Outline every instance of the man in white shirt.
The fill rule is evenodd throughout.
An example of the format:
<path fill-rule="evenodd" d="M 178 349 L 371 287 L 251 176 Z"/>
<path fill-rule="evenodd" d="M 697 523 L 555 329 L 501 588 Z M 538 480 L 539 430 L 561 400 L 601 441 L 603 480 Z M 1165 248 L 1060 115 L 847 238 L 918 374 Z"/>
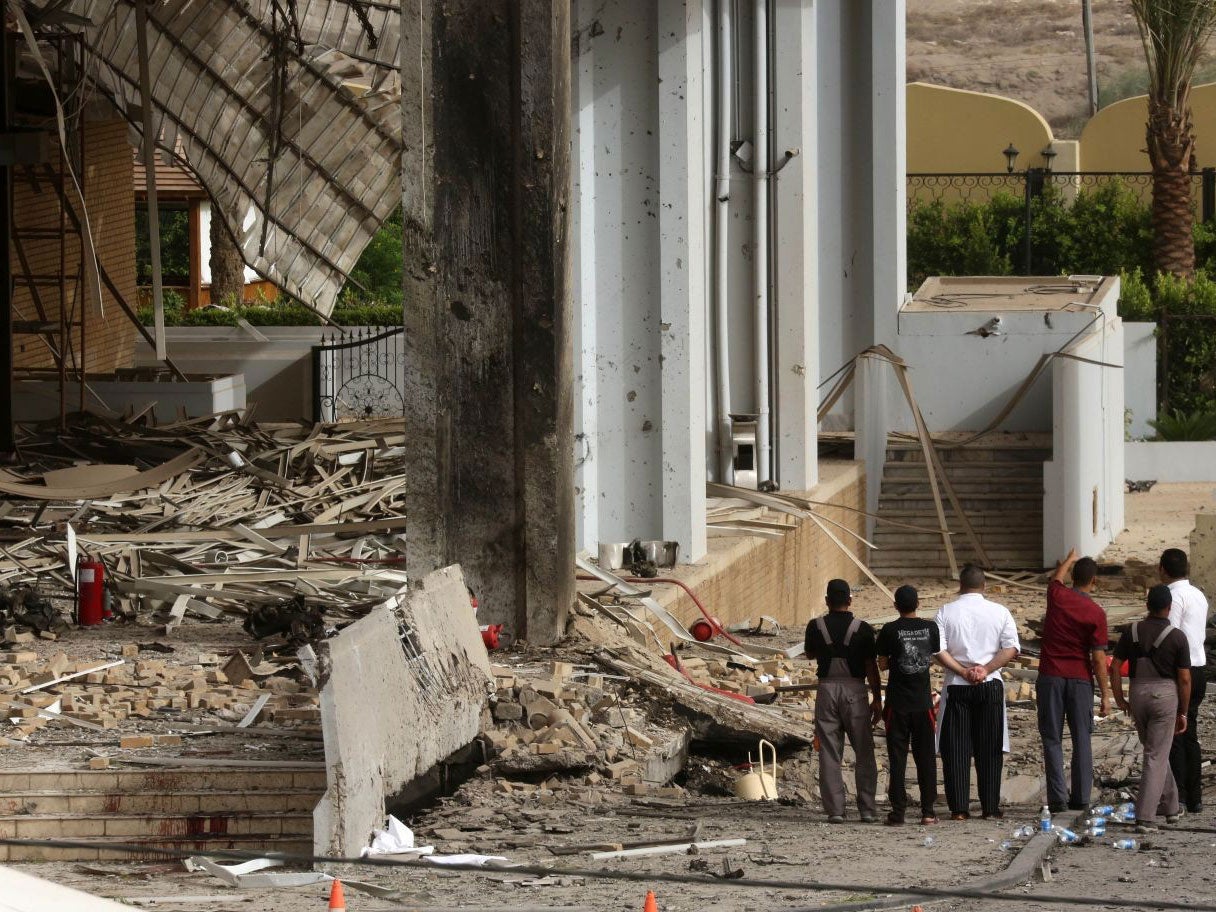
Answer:
<path fill-rule="evenodd" d="M 1172 598 L 1169 619 L 1171 625 L 1181 630 L 1189 642 L 1191 667 L 1191 690 L 1189 704 L 1186 708 L 1187 726 L 1183 733 L 1175 736 L 1170 753 L 1170 764 L 1178 788 L 1180 802 L 1189 814 L 1202 811 L 1202 755 L 1197 731 L 1198 711 L 1206 691 L 1206 653 L 1205 646 L 1209 604 L 1203 592 L 1188 582 L 1189 566 L 1187 553 L 1172 547 L 1163 552 L 1159 564 L 1159 575 L 1162 582 L 1168 585 Z"/>
<path fill-rule="evenodd" d="M 983 597 L 986 583 L 983 569 L 968 564 L 961 572 L 959 598 L 940 609 L 936 617 L 942 650 L 936 657 L 946 670 L 939 743 L 947 801 L 953 821 L 968 819 L 971 764 L 974 759 L 979 797 L 984 818 L 1003 816 L 999 807 L 1003 760 L 1007 742 L 1004 684 L 999 670 L 1017 656 L 1021 648 L 1016 625 L 1008 609 Z"/>

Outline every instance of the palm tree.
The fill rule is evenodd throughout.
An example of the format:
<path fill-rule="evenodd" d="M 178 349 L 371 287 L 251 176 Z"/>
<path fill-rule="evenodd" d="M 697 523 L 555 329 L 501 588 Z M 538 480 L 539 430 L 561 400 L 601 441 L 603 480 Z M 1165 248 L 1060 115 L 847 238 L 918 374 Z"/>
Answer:
<path fill-rule="evenodd" d="M 1132 0 L 1132 8 L 1138 25 L 1149 73 L 1148 116 L 1146 127 L 1147 150 L 1153 175 L 1152 202 L 1152 223 L 1154 238 L 1154 260 L 1157 270 L 1188 278 L 1194 274 L 1193 216 L 1190 172 L 1193 166 L 1195 145 L 1189 95 L 1195 68 L 1216 25 L 1216 0 Z"/>

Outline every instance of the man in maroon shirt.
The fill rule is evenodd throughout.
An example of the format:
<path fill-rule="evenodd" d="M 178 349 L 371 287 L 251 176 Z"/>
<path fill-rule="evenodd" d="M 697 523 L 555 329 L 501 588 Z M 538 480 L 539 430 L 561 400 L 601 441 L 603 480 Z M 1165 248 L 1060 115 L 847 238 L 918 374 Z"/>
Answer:
<path fill-rule="evenodd" d="M 1101 688 L 1100 716 L 1107 716 L 1111 705 L 1106 658 L 1108 634 L 1105 612 L 1091 597 L 1096 584 L 1097 564 L 1091 557 L 1079 558 L 1073 548 L 1057 567 L 1049 584 L 1036 692 L 1039 730 L 1043 746 L 1048 804 L 1052 812 L 1088 808 L 1092 788 L 1093 764 L 1091 743 L 1095 673 Z M 1064 722 L 1068 722 L 1072 745 L 1071 789 L 1065 783 L 1062 740 Z M 1071 569 L 1073 585 L 1071 589 L 1062 582 Z"/>

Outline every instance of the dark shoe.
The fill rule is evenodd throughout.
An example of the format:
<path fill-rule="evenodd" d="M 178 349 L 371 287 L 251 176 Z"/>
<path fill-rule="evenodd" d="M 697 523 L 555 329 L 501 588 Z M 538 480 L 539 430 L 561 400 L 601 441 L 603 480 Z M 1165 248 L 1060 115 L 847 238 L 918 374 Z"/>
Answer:
<path fill-rule="evenodd" d="M 965 821 L 970 819 L 970 813 L 963 811 L 965 812 L 951 812 L 951 821 Z"/>
<path fill-rule="evenodd" d="M 1196 803 L 1194 804 L 1187 804 L 1186 809 L 1187 813 L 1192 814 L 1197 814 L 1202 813 L 1203 809 L 1202 803 Z"/>
<path fill-rule="evenodd" d="M 1062 803 L 1053 803 L 1049 805 L 1049 810 L 1051 814 L 1063 813 L 1069 809 L 1069 805 Z"/>
<path fill-rule="evenodd" d="M 1089 810 L 1090 806 L 1088 803 L 1076 803 L 1070 802 L 1067 806 L 1068 810 L 1080 811 L 1084 812 Z"/>
<path fill-rule="evenodd" d="M 844 816 L 840 815 L 832 815 L 828 817 L 828 822 L 832 824 L 843 824 L 845 820 Z"/>
<path fill-rule="evenodd" d="M 990 811 L 985 811 L 981 814 L 983 819 L 994 819 L 999 820 L 1004 818 L 1003 810 L 998 808 Z"/>
<path fill-rule="evenodd" d="M 884 823 L 887 826 L 902 826 L 905 822 L 904 816 L 891 811 L 886 817 Z"/>
<path fill-rule="evenodd" d="M 936 815 L 923 815 L 920 821 L 921 825 L 930 825 L 937 824 L 939 821 Z"/>

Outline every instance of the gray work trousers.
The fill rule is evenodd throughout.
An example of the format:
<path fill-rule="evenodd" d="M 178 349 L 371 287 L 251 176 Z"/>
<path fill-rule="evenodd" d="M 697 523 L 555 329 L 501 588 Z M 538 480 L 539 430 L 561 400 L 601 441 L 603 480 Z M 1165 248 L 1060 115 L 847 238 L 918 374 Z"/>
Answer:
<path fill-rule="evenodd" d="M 1144 753 L 1143 770 L 1136 803 L 1136 816 L 1139 821 L 1152 822 L 1160 812 L 1170 815 L 1178 813 L 1179 805 L 1178 792 L 1169 761 L 1178 710 L 1177 688 L 1173 679 L 1149 677 L 1138 674 L 1131 680 L 1130 699 L 1132 715 Z"/>
<path fill-rule="evenodd" d="M 1039 730 L 1043 747 L 1048 803 L 1053 806 L 1068 805 L 1075 808 L 1090 804 L 1093 778 L 1092 738 L 1094 685 L 1088 680 L 1039 675 L 1036 691 Z M 1066 720 L 1068 725 L 1072 744 L 1071 771 L 1071 787 L 1065 782 L 1063 755 L 1063 729 Z"/>
<path fill-rule="evenodd" d="M 868 696 L 864 680 L 857 678 L 820 678 L 816 702 L 815 730 L 819 743 L 819 786 L 824 809 L 829 816 L 844 816 L 846 795 L 841 766 L 846 735 L 854 752 L 856 763 L 855 773 L 858 809 L 862 817 L 876 817 L 877 768 Z"/>

